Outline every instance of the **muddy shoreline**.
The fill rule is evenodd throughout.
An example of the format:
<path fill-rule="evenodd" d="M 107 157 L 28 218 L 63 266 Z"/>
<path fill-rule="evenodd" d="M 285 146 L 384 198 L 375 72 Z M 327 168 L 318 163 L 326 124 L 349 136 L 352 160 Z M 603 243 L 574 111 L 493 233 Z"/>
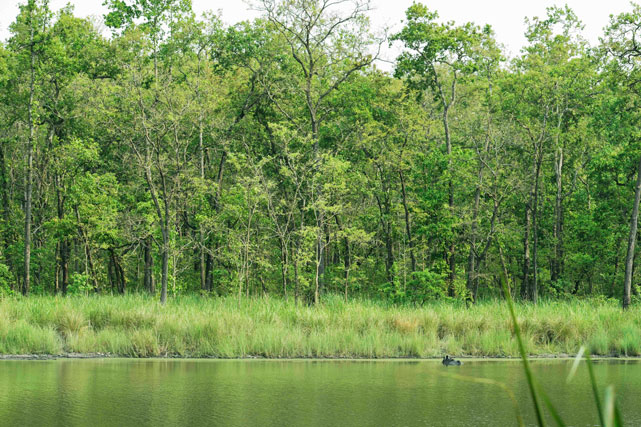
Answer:
<path fill-rule="evenodd" d="M 278 360 L 285 361 L 290 360 L 294 361 L 299 360 L 316 360 L 373 361 L 419 361 L 440 360 L 442 357 L 427 357 L 423 358 L 411 357 L 386 357 L 382 358 L 360 357 L 342 357 L 338 356 L 334 357 L 298 357 L 276 358 L 257 356 L 235 357 L 230 358 L 211 356 L 200 357 L 194 356 L 174 355 L 168 354 L 160 356 L 148 357 L 138 357 L 125 355 L 98 353 L 65 353 L 63 354 L 8 354 L 0 355 L 0 361 L 7 360 L 47 360 L 70 359 L 172 359 L 227 360 Z M 491 356 L 485 357 L 460 355 L 455 358 L 470 361 L 476 360 L 491 361 L 518 361 L 521 357 L 505 356 Z M 533 355 L 529 356 L 529 360 L 545 360 L 574 359 L 576 355 L 563 354 L 551 355 Z M 641 357 L 609 355 L 602 355 L 598 356 L 590 356 L 594 360 L 641 360 Z"/>

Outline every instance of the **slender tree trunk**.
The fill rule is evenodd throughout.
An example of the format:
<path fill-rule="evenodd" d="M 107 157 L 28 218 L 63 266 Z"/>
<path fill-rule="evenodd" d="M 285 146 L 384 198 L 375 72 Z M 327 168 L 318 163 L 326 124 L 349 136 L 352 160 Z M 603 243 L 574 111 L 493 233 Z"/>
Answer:
<path fill-rule="evenodd" d="M 222 203 L 221 199 L 222 195 L 222 187 L 227 156 L 227 151 L 223 150 L 220 159 L 216 176 L 217 187 L 213 202 L 214 211 L 218 214 L 220 214 L 222 207 Z M 206 290 L 210 292 L 213 290 L 213 282 L 214 258 L 209 251 L 206 255 L 206 263 L 205 267 L 206 271 L 205 275 L 206 277 Z M 218 253 L 217 249 L 220 241 L 219 236 L 214 239 L 214 249 L 213 253 Z"/>
<path fill-rule="evenodd" d="M 160 300 L 161 304 L 165 304 L 167 296 L 168 274 L 169 248 L 169 203 L 166 184 L 164 175 L 161 172 L 162 197 L 163 206 L 161 209 L 160 201 L 154 186 L 149 163 L 149 141 L 147 141 L 146 154 L 146 160 L 144 170 L 148 187 L 156 212 L 157 217 L 160 223 L 162 237 L 161 260 L 162 264 L 161 269 L 161 296 Z"/>
<path fill-rule="evenodd" d="M 168 273 L 169 249 L 169 235 L 168 212 L 166 207 L 165 212 L 165 216 L 162 223 L 162 237 L 163 239 L 162 256 L 161 293 L 161 298 L 160 300 L 161 304 L 165 304 L 167 297 Z M 168 204 L 165 200 L 165 206 Z"/>
<path fill-rule="evenodd" d="M 98 291 L 98 283 L 93 261 L 91 253 L 91 249 L 89 243 L 89 239 L 82 226 L 79 214 L 78 206 L 74 206 L 74 210 L 76 218 L 78 225 L 78 229 L 80 236 L 82 239 L 85 253 L 86 265 L 86 270 L 88 269 L 89 274 L 94 286 L 94 291 Z M 68 264 L 68 260 L 70 251 L 70 245 L 68 240 L 66 240 L 65 243 L 67 254 L 66 258 Z M 66 283 L 69 281 L 65 278 L 63 278 L 63 294 L 66 293 Z M 123 275 L 123 281 L 124 279 L 124 273 Z"/>
<path fill-rule="evenodd" d="M 113 263 L 111 255 L 111 253 L 109 253 L 109 255 L 107 263 L 107 272 L 108 280 L 111 288 L 111 292 L 113 295 L 114 284 L 114 280 Z"/>
<path fill-rule="evenodd" d="M 6 166 L 5 155 L 5 148 L 3 143 L 0 143 L 0 199 L 2 204 L 0 208 L 2 211 L 2 219 L 4 222 L 4 227 L 0 231 L 3 235 L 1 237 L 3 241 L 2 246 L 4 259 L 7 265 L 9 265 L 9 229 L 9 208 L 8 183 Z"/>
<path fill-rule="evenodd" d="M 61 281 L 61 290 L 63 295 L 66 295 L 69 281 L 68 267 L 69 251 L 68 246 L 68 242 L 64 238 L 60 243 L 60 257 Z"/>
<path fill-rule="evenodd" d="M 346 302 L 348 298 L 349 276 L 351 268 L 351 249 L 349 239 L 345 234 L 343 238 L 344 248 L 344 297 Z M 338 229 L 342 232 L 343 230 L 338 214 L 335 217 Z"/>
<path fill-rule="evenodd" d="M 66 237 L 62 237 L 59 243 L 59 263 L 60 263 L 59 267 L 61 274 L 61 290 L 64 296 L 66 295 L 68 284 L 68 267 L 69 249 L 68 251 L 69 244 Z M 58 176 L 55 177 L 56 186 L 57 208 L 58 220 L 63 221 L 64 219 L 64 201 L 61 192 L 61 184 Z"/>
<path fill-rule="evenodd" d="M 294 297 L 295 303 L 298 303 L 299 299 L 299 287 L 298 266 L 298 262 L 297 258 L 298 254 L 298 250 L 293 258 L 294 266 Z"/>
<path fill-rule="evenodd" d="M 299 231 L 300 233 L 296 241 L 296 249 L 293 260 L 294 262 L 294 272 L 295 288 L 294 292 L 295 298 L 295 302 L 298 303 L 300 297 L 299 278 L 298 258 L 301 251 L 301 241 L 303 233 L 305 221 L 303 211 L 304 213 L 306 204 L 303 199 L 303 204 L 302 209 L 300 209 L 301 214 Z"/>
<path fill-rule="evenodd" d="M 126 278 L 123 270 L 120 264 L 113 248 L 109 249 L 111 272 L 113 278 L 112 287 L 115 282 L 117 292 L 124 295 L 126 288 Z"/>
<path fill-rule="evenodd" d="M 56 256 L 55 277 L 55 286 L 54 291 L 57 295 L 60 291 L 60 261 L 59 263 L 60 257 L 60 244 L 59 241 L 56 245 L 56 250 L 55 252 Z"/>
<path fill-rule="evenodd" d="M 610 287 L 609 297 L 614 297 L 616 292 L 615 293 L 615 289 L 617 282 L 617 278 L 619 270 L 620 262 L 620 253 L 619 249 L 624 236 L 620 236 L 617 240 L 616 247 L 615 245 L 616 250 L 614 270 Z"/>
<path fill-rule="evenodd" d="M 153 264 L 152 247 L 151 236 L 148 236 L 144 241 L 143 252 L 144 250 L 144 275 L 143 273 L 144 289 L 151 294 L 155 294 L 155 287 L 153 281 Z"/>
<path fill-rule="evenodd" d="M 344 239 L 345 248 L 344 263 L 344 271 L 345 269 L 344 278 L 344 293 L 345 301 L 349 300 L 348 299 L 349 282 L 349 278 L 351 267 L 351 249 L 349 244 L 349 240 L 346 236 Z"/>
<path fill-rule="evenodd" d="M 563 243 L 562 238 L 563 216 L 563 209 L 562 176 L 564 156 L 562 148 L 559 148 L 556 153 L 555 166 L 556 189 L 555 206 L 555 217 L 554 232 L 553 236 L 554 240 L 554 253 L 551 271 L 551 280 L 554 282 L 561 279 L 563 260 Z"/>
<path fill-rule="evenodd" d="M 393 268 L 394 264 L 394 260 L 393 243 L 391 233 L 391 225 L 389 219 L 386 223 L 385 235 L 386 251 L 387 254 L 386 259 L 386 263 L 387 277 L 389 282 L 393 284 L 394 278 Z"/>
<path fill-rule="evenodd" d="M 631 289 L 633 268 L 633 264 L 638 223 L 639 205 L 641 197 L 641 157 L 638 164 L 635 192 L 635 196 L 630 223 L 630 230 L 626 258 L 624 284 L 624 292 L 622 305 L 624 310 L 629 307 L 631 300 Z"/>
<path fill-rule="evenodd" d="M 498 214 L 499 205 L 500 203 L 498 200 L 494 199 L 494 204 L 492 216 L 490 222 L 490 231 L 483 250 L 477 258 L 476 256 L 476 261 L 475 270 L 480 271 L 483 263 L 486 258 L 489 248 L 492 243 L 495 231 L 495 225 Z M 477 276 L 473 280 L 473 300 L 476 301 L 478 295 L 479 281 Z"/>
<path fill-rule="evenodd" d="M 541 159 L 537 159 L 535 174 L 535 184 L 532 214 L 533 251 L 533 281 L 531 282 L 532 286 L 530 294 L 532 302 L 536 303 L 538 299 L 538 214 L 539 192 L 539 177 L 540 173 Z"/>
<path fill-rule="evenodd" d="M 521 298 L 524 300 L 528 299 L 529 288 L 530 264 L 530 235 L 531 219 L 530 210 L 531 200 L 525 207 L 525 215 L 524 238 L 524 249 L 523 272 L 523 277 L 521 286 L 520 290 Z"/>
<path fill-rule="evenodd" d="M 281 238 L 280 240 L 281 248 L 281 266 L 282 286 L 284 298 L 287 299 L 288 293 L 287 295 L 287 290 L 288 262 L 289 262 L 288 257 L 288 253 L 285 240 Z"/>
<path fill-rule="evenodd" d="M 207 290 L 206 275 L 206 260 L 204 231 L 202 224 L 199 224 L 199 246 L 200 244 L 199 253 L 199 267 L 201 286 L 201 290 L 206 291 Z M 203 136 L 202 113 L 199 116 L 199 154 L 200 158 L 199 161 L 201 182 L 204 183 L 205 175 L 205 154 L 204 149 Z"/>
<path fill-rule="evenodd" d="M 315 279 L 314 302 L 317 305 L 320 301 L 320 292 L 319 294 L 320 284 L 321 269 L 322 259 L 322 247 L 321 243 L 317 241 L 316 248 L 316 262 Z"/>
<path fill-rule="evenodd" d="M 207 253 L 206 258 L 206 290 L 210 292 L 212 291 L 213 287 L 213 258 L 211 254 Z"/>
<path fill-rule="evenodd" d="M 33 149 L 35 134 L 34 102 L 35 84 L 35 76 L 34 23 L 30 21 L 30 92 L 28 106 L 29 136 L 27 144 L 24 201 L 25 220 L 24 227 L 24 279 L 22 291 L 23 295 L 28 295 L 30 287 L 31 230 L 32 212 L 33 163 Z M 33 9 L 30 13 L 33 20 Z"/>
<path fill-rule="evenodd" d="M 94 291 L 98 292 L 98 285 L 97 276 L 95 270 L 90 248 L 88 240 L 85 237 L 85 253 L 90 276 L 93 283 Z M 123 278 L 124 280 L 124 273 Z"/>
<path fill-rule="evenodd" d="M 317 231 L 316 242 L 316 261 L 315 284 L 314 301 L 317 305 L 320 301 L 320 289 L 322 288 L 325 269 L 325 250 L 323 245 L 324 217 L 325 213 L 323 207 L 314 207 L 317 209 L 316 222 Z M 315 165 L 315 174 L 319 173 L 318 169 L 320 165 L 321 158 L 320 157 L 318 128 L 319 124 L 316 116 L 316 112 L 312 106 L 311 97 L 311 73 L 308 78 L 306 91 L 307 101 L 310 117 Z M 322 187 L 318 184 L 315 189 L 317 201 L 322 198 Z M 310 71 L 314 68 L 311 66 Z"/>
<path fill-rule="evenodd" d="M 393 245 L 391 233 L 391 226 L 389 218 L 385 219 L 390 216 L 390 207 L 389 200 L 385 199 L 385 203 L 381 203 L 380 198 L 376 194 L 376 198 L 379 209 L 380 217 L 380 222 L 385 241 L 386 254 L 385 263 L 387 279 L 389 283 L 393 283 L 394 279 L 393 269 L 394 259 Z M 386 196 L 387 192 L 385 185 L 382 185 L 383 192 Z"/>
<path fill-rule="evenodd" d="M 451 138 L 449 128 L 449 105 L 444 105 L 443 116 L 442 117 L 445 135 L 447 156 L 448 156 L 448 171 L 452 174 L 452 149 Z M 449 274 L 449 283 L 448 292 L 449 296 L 454 296 L 455 291 L 454 284 L 456 272 L 455 257 L 455 243 L 453 237 L 450 245 L 448 257 L 448 263 L 450 271 Z M 454 214 L 454 190 L 452 177 L 448 178 L 448 204 L 450 216 Z"/>
<path fill-rule="evenodd" d="M 472 219 L 471 232 L 470 251 L 468 257 L 467 280 L 467 287 L 468 291 L 472 292 L 474 302 L 476 302 L 476 293 L 474 284 L 476 280 L 476 273 L 475 271 L 477 263 L 476 256 L 476 244 L 478 224 L 478 215 L 480 203 L 480 196 L 482 181 L 483 180 L 482 167 L 479 165 L 478 178 L 478 182 L 475 191 L 473 210 Z"/>
<path fill-rule="evenodd" d="M 411 266 L 411 271 L 414 272 L 416 271 L 416 260 L 414 248 L 414 242 L 412 238 L 411 229 L 411 220 L 409 211 L 408 207 L 404 175 L 402 170 L 399 170 L 399 175 L 401 183 L 402 196 L 402 200 L 404 209 L 405 219 L 406 232 L 409 246 L 410 250 Z"/>
<path fill-rule="evenodd" d="M 510 284 L 508 273 L 508 271 L 505 263 L 503 251 L 501 246 L 499 243 L 498 247 L 499 251 L 499 256 L 502 270 L 502 274 L 504 278 L 506 286 L 510 294 L 511 296 L 512 294 L 512 290 Z"/>

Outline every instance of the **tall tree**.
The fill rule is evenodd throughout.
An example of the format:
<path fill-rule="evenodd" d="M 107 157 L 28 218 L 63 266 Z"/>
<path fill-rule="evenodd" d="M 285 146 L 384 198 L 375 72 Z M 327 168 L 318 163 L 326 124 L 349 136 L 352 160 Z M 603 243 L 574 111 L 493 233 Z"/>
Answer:
<path fill-rule="evenodd" d="M 612 17 L 609 25 L 606 30 L 605 47 L 611 59 L 610 70 L 625 87 L 624 97 L 627 97 L 629 102 L 638 107 L 641 90 L 641 45 L 638 40 L 641 30 L 641 6 L 633 3 L 633 11 Z M 637 236 L 639 209 L 639 204 L 641 200 L 641 156 L 639 156 L 636 181 L 629 225 L 629 233 L 626 257 L 622 304 L 624 310 L 629 307 L 631 300 L 631 291 L 634 257 Z M 636 117 L 632 116 L 637 124 Z"/>
<path fill-rule="evenodd" d="M 454 188 L 453 147 L 450 117 L 457 100 L 457 90 L 460 79 L 476 71 L 482 58 L 481 47 L 486 39 L 491 38 L 491 28 L 487 26 L 483 29 L 469 22 L 457 27 L 454 22 L 438 23 L 438 13 L 419 3 L 415 3 L 406 12 L 406 23 L 404 28 L 391 39 L 403 42 L 405 51 L 397 58 L 396 77 L 405 77 L 409 87 L 422 93 L 429 92 L 428 96 L 433 97 L 440 107 L 443 133 L 448 165 L 448 179 L 447 186 L 450 215 L 454 216 Z M 451 238 L 448 257 L 449 272 L 449 295 L 454 296 L 454 282 L 456 274 L 456 238 Z"/>
<path fill-rule="evenodd" d="M 175 181 L 175 174 L 180 173 L 180 164 L 171 165 L 165 156 L 171 148 L 167 146 L 167 142 L 171 141 L 178 145 L 182 143 L 177 125 L 181 118 L 174 115 L 174 123 L 166 123 L 163 114 L 183 114 L 186 105 L 178 98 L 174 104 L 170 91 L 172 83 L 170 63 L 166 63 L 165 75 L 159 76 L 158 54 L 160 46 L 166 36 L 170 26 L 183 16 L 191 13 L 191 2 L 187 0 L 136 0 L 129 4 L 119 0 L 107 1 L 110 11 L 105 18 L 107 25 L 115 29 L 134 29 L 137 20 L 142 19 L 140 26 L 142 33 L 150 40 L 153 65 L 152 85 L 148 86 L 149 76 L 145 75 L 144 63 L 132 68 L 130 86 L 127 90 L 136 95 L 136 99 L 130 100 L 139 108 L 131 118 L 141 126 L 137 133 L 130 136 L 131 145 L 141 166 L 155 210 L 161 230 L 162 239 L 161 252 L 162 262 L 160 303 L 166 303 L 169 271 L 171 197 L 178 189 L 170 183 Z M 144 45 L 133 40 L 137 48 L 143 48 L 141 54 L 144 55 Z M 164 111 L 153 107 L 157 106 L 166 107 Z M 142 140 L 142 145 L 138 146 L 139 136 Z M 154 179 L 155 170 L 158 180 Z"/>
<path fill-rule="evenodd" d="M 260 8 L 284 39 L 297 66 L 295 77 L 287 79 L 287 86 L 278 88 L 270 87 L 268 91 L 271 100 L 288 120 L 297 126 L 303 125 L 300 130 L 310 139 L 317 173 L 322 168 L 323 158 L 320 145 L 322 126 L 329 112 L 328 97 L 353 74 L 373 63 L 380 50 L 380 41 L 374 54 L 367 52 L 372 39 L 366 14 L 371 8 L 369 0 L 261 0 Z M 325 267 L 325 249 L 323 241 L 324 230 L 326 226 L 326 213 L 324 207 L 322 187 L 317 185 L 314 191 L 315 196 L 314 213 L 317 231 L 314 301 L 318 304 Z M 297 110 L 305 113 L 308 119 L 303 123 Z"/>
<path fill-rule="evenodd" d="M 38 97 L 39 93 L 37 85 L 44 54 L 48 41 L 48 33 L 51 14 L 46 0 L 30 0 L 25 4 L 20 6 L 20 12 L 16 20 L 10 27 L 12 34 L 9 45 L 18 55 L 20 71 L 25 78 L 25 87 L 20 89 L 21 93 L 25 99 L 26 113 L 22 119 L 29 128 L 25 146 L 25 164 L 24 197 L 23 207 L 25 215 L 24 222 L 24 264 L 22 288 L 22 294 L 28 295 L 31 283 L 32 214 L 34 146 L 36 142 L 40 110 Z"/>

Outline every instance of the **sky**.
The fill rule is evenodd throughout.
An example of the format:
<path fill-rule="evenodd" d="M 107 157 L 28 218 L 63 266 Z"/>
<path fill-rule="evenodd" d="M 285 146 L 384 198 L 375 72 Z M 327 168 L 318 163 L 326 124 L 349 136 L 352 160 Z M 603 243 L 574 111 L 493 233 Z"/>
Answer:
<path fill-rule="evenodd" d="M 554 5 L 562 6 L 567 3 L 585 24 L 584 37 L 592 43 L 597 43 L 604 27 L 609 21 L 609 15 L 632 10 L 629 0 L 452 0 L 422 0 L 430 9 L 438 11 L 442 20 L 453 20 L 458 23 L 472 21 L 479 25 L 490 24 L 494 29 L 498 42 L 504 45 L 509 56 L 516 56 L 526 41 L 523 34 L 525 29 L 524 17 L 545 16 L 546 7 Z M 412 4 L 414 0 L 371 0 L 373 10 L 369 13 L 373 28 L 389 27 L 391 33 L 401 28 L 405 10 Z M 207 10 L 220 11 L 224 22 L 231 24 L 259 16 L 258 12 L 250 10 L 245 0 L 192 0 L 194 10 L 199 14 Z M 84 17 L 90 16 L 101 17 L 106 10 L 102 0 L 50 0 L 49 4 L 52 10 L 57 10 L 69 2 L 75 5 L 76 15 Z M 8 27 L 18 13 L 18 5 L 27 0 L 0 0 L 0 40 L 6 40 L 9 35 Z M 382 53 L 388 60 L 393 60 L 397 52 L 393 49 Z"/>

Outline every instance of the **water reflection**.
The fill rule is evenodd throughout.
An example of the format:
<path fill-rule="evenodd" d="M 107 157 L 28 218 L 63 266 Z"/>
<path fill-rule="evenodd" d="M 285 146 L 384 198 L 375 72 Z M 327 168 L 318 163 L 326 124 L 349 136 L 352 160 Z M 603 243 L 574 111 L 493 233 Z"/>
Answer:
<path fill-rule="evenodd" d="M 387 426 L 515 425 L 514 409 L 504 392 L 496 386 L 462 381 L 449 377 L 448 373 L 496 380 L 504 383 L 513 390 L 527 424 L 534 421 L 526 383 L 519 361 L 466 361 L 462 367 L 443 367 L 439 361 L 253 361 L 94 359 L 96 360 L 0 361 L 0 425 L 123 426 L 223 425 L 228 426 L 326 426 L 330 425 Z M 581 366 L 570 384 L 565 383 L 572 361 L 533 361 L 535 374 L 570 425 L 594 425 L 597 420 L 585 366 Z M 614 384 L 627 425 L 641 425 L 641 412 L 638 408 L 638 398 L 641 394 L 641 364 L 636 360 L 600 360 L 595 363 L 596 376 L 601 385 Z"/>

